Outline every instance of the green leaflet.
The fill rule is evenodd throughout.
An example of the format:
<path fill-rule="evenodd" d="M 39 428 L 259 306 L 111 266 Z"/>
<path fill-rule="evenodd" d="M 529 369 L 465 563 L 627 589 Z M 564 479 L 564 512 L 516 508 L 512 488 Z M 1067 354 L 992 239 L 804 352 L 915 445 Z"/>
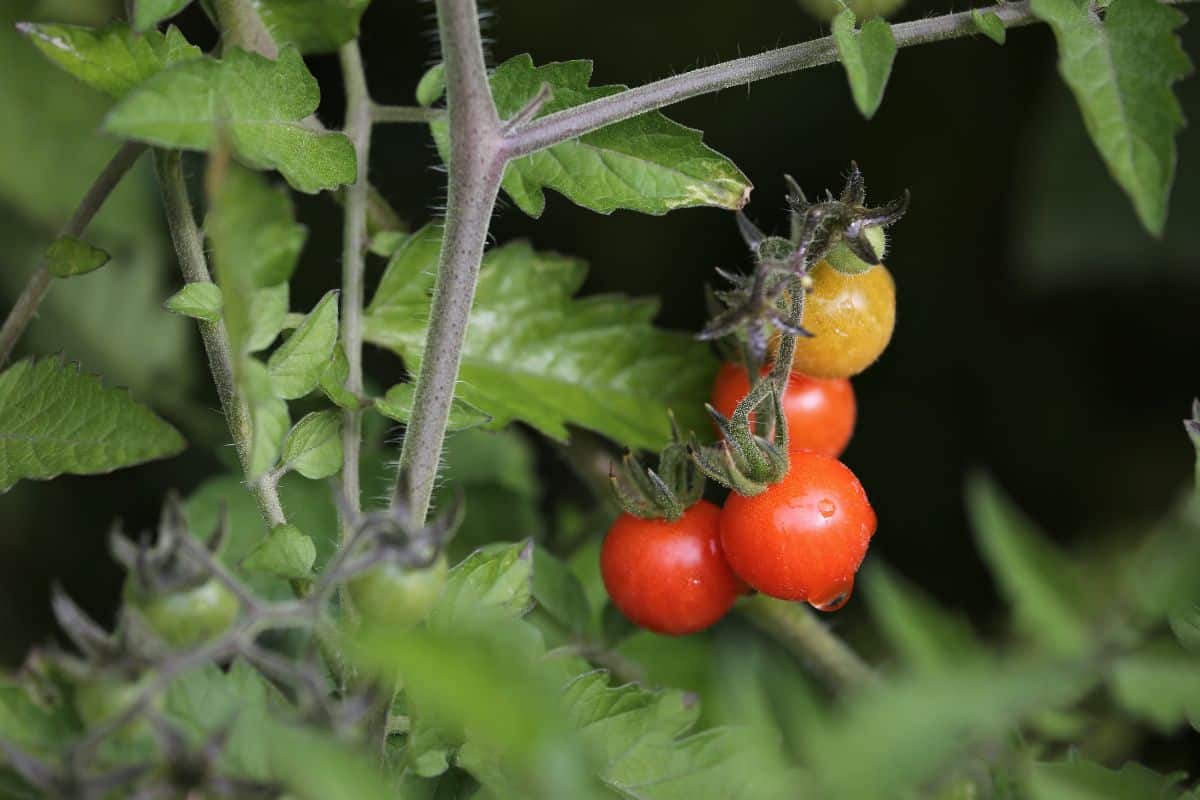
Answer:
<path fill-rule="evenodd" d="M 1095 763 L 1081 760 L 1030 764 L 1026 780 L 1026 787 L 1030 800 L 1195 800 L 1196 796 L 1193 792 L 1185 792 L 1180 786 L 1185 774 L 1163 775 L 1138 764 L 1129 763 L 1116 770 L 1111 770 Z"/>
<path fill-rule="evenodd" d="M 288 314 L 290 292 L 288 283 L 283 282 L 273 286 L 251 291 L 248 307 L 249 325 L 245 346 L 248 352 L 257 352 L 268 348 L 276 339 L 284 327 L 285 320 Z"/>
<path fill-rule="evenodd" d="M 165 301 L 164 307 L 174 313 L 193 318 L 215 323 L 221 318 L 222 298 L 220 289 L 216 284 L 208 282 L 197 282 L 188 284 Z"/>
<path fill-rule="evenodd" d="M 289 46 L 281 51 L 276 62 L 235 48 L 221 61 L 205 57 L 178 63 L 140 84 L 116 105 L 105 120 L 105 129 L 112 134 L 161 146 L 207 151 L 226 138 L 241 161 L 258 169 L 278 169 L 296 190 L 313 193 L 353 182 L 356 174 L 354 147 L 343 134 L 315 132 L 303 122 L 319 105 L 319 87 L 296 49 Z"/>
<path fill-rule="evenodd" d="M 855 103 L 863 117 L 870 119 L 878 109 L 891 71 L 897 48 L 890 26 L 882 19 L 874 18 L 867 21 L 856 32 L 854 12 L 847 8 L 834 19 L 832 28 L 833 36 L 840 58 L 847 75 Z"/>
<path fill-rule="evenodd" d="M 285 342 L 272 353 L 268 361 L 268 370 L 275 394 L 282 399 L 296 399 L 307 394 L 317 387 L 333 356 L 338 332 L 338 322 L 337 291 L 329 291 Z"/>
<path fill-rule="evenodd" d="M 1109 682 L 1110 690 L 1118 704 L 1133 715 L 1144 720 L 1165 735 L 1171 735 L 1190 722 L 1193 727 L 1200 725 L 1200 657 L 1185 650 L 1173 640 L 1167 639 L 1149 645 L 1118 659 L 1114 666 Z"/>
<path fill-rule="evenodd" d="M 415 383 L 401 383 L 390 388 L 384 398 L 375 399 L 375 408 L 383 415 L 398 422 L 407 423 L 411 416 L 415 393 Z M 491 421 L 491 417 L 458 397 L 453 399 L 447 426 L 447 431 L 460 431 L 485 424 Z"/>
<path fill-rule="evenodd" d="M 317 480 L 337 473 L 343 466 L 342 415 L 337 409 L 309 413 L 293 427 L 283 445 L 282 460 L 285 466 L 310 479 Z"/>
<path fill-rule="evenodd" d="M 982 12 L 978 9 L 971 9 L 971 18 L 977 29 L 986 36 L 997 44 L 1004 45 L 1006 40 L 1006 30 L 998 15 L 993 12 Z"/>
<path fill-rule="evenodd" d="M 485 256 L 463 353 L 457 396 L 491 416 L 496 428 L 518 418 L 553 438 L 566 439 L 568 423 L 590 428 L 630 447 L 656 449 L 670 438 L 667 410 L 672 408 L 684 429 L 704 430 L 708 423 L 702 409 L 717 365 L 707 347 L 685 335 L 655 329 L 650 323 L 658 307 L 652 302 L 611 295 L 572 299 L 585 277 L 585 264 L 561 255 L 537 253 L 527 243 L 517 242 L 495 249 Z M 430 226 L 412 235 L 394 255 L 364 318 L 366 339 L 400 353 L 414 372 L 423 349 L 430 291 L 440 243 L 439 230 Z"/>
<path fill-rule="evenodd" d="M 225 173 L 220 197 L 230 206 L 228 211 L 234 218 L 233 223 L 223 230 L 229 235 L 225 246 L 237 257 L 238 269 L 248 274 L 254 288 L 272 287 L 289 280 L 294 272 L 307 237 L 307 227 L 296 222 L 292 201 L 285 187 L 272 185 L 267 177 L 232 165 Z"/>
<path fill-rule="evenodd" d="M 244 569 L 263 572 L 288 580 L 303 580 L 311 577 L 312 569 L 316 556 L 316 549 L 313 540 L 293 525 L 285 524 L 278 526 L 249 553 L 241 564 Z"/>
<path fill-rule="evenodd" d="M 1090 645 L 1091 639 L 1086 611 L 1090 606 L 1086 589 L 1076 564 L 1050 542 L 1000 491 L 990 479 L 976 476 L 967 487 L 968 512 L 978 545 L 1002 592 L 1013 608 L 1017 626 L 1024 633 L 1052 652 L 1064 655 L 1081 655 Z"/>
<path fill-rule="evenodd" d="M 143 35 L 135 34 L 125 23 L 115 23 L 101 30 L 69 25 L 21 23 L 17 26 L 46 57 L 87 85 L 118 98 L 174 64 L 201 59 L 203 55 L 200 49 L 188 43 L 176 28 L 171 27 L 165 32 L 151 31 Z"/>
<path fill-rule="evenodd" d="M 134 28 L 140 32 L 146 32 L 153 28 L 159 23 L 177 14 L 190 4 L 191 0 L 134 0 L 133 7 L 133 20 Z"/>
<path fill-rule="evenodd" d="M 418 104 L 425 108 L 431 106 L 445 94 L 445 85 L 444 64 L 438 63 L 425 72 L 419 81 L 415 93 Z"/>
<path fill-rule="evenodd" d="M 0 491 L 5 491 L 20 479 L 49 479 L 61 474 L 99 474 L 176 454 L 186 446 L 182 436 L 169 424 L 132 399 L 126 390 L 105 387 L 98 376 L 90 375 L 56 357 L 39 360 L 25 359 L 0 373 Z"/>
<path fill-rule="evenodd" d="M 1152 0 L 1113 0 L 1102 22 L 1083 0 L 1032 0 L 1032 12 L 1051 26 L 1058 45 L 1060 74 L 1076 96 L 1087 130 L 1113 177 L 1131 199 L 1141 223 L 1152 235 L 1161 235 L 1166 221 L 1167 201 L 1174 175 L 1176 159 L 1175 137 L 1184 124 L 1183 114 L 1170 86 L 1189 72 L 1192 67 L 1173 31 L 1186 20 L 1181 12 Z"/>
<path fill-rule="evenodd" d="M 281 44 L 290 43 L 303 53 L 330 52 L 358 36 L 360 18 L 371 0 L 256 0 L 254 5 L 275 41 Z"/>
<path fill-rule="evenodd" d="M 249 450 L 247 476 L 248 480 L 255 480 L 275 466 L 280 456 L 284 439 L 291 425 L 287 403 L 275 395 L 273 381 L 266 366 L 256 359 L 247 357 L 242 359 L 240 382 L 244 390 L 251 417 L 251 442 Z"/>
<path fill-rule="evenodd" d="M 44 255 L 46 266 L 49 272 L 57 278 L 66 278 L 86 274 L 102 267 L 111 259 L 108 253 L 71 236 L 61 236 L 48 247 Z"/>
<path fill-rule="evenodd" d="M 748 201 L 752 185 L 734 164 L 702 143 L 702 133 L 674 122 L 657 112 L 650 112 L 519 159 L 508 165 L 502 186 L 517 205 L 530 216 L 540 217 L 545 205 L 544 188 L 554 189 L 580 205 L 606 215 L 617 209 L 629 209 L 650 214 L 662 214 L 678 208 L 707 205 L 740 210 Z M 519 55 L 496 67 L 490 80 L 500 118 L 512 117 L 547 83 L 554 93 L 540 113 L 544 115 L 621 91 L 622 86 L 588 87 L 593 65 L 588 61 L 558 62 L 535 68 L 529 55 Z M 443 157 L 448 158 L 447 122 L 440 120 L 430 125 Z"/>

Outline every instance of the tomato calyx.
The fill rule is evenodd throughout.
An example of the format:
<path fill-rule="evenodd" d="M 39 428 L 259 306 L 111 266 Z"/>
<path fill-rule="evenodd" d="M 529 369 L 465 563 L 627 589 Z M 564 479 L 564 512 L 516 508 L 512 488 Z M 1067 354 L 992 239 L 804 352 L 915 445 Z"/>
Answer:
<path fill-rule="evenodd" d="M 842 269 L 854 273 L 879 263 L 883 246 L 882 229 L 897 222 L 907 210 L 910 198 L 907 191 L 899 198 L 879 207 L 865 206 L 865 180 L 853 161 L 847 183 L 837 200 L 828 193 L 824 201 L 810 202 L 791 176 L 784 176 L 788 186 L 787 201 L 791 211 L 790 237 L 786 238 L 766 235 L 739 211 L 737 219 L 739 230 L 756 261 L 754 272 L 746 276 L 719 271 L 731 284 L 731 289 L 713 292 L 722 306 L 699 335 L 702 340 L 716 340 L 741 332 L 754 363 L 762 363 L 767 346 L 774 331 L 795 336 L 810 336 L 800 320 L 792 317 L 786 295 L 806 291 L 808 271 L 832 253 Z"/>
<path fill-rule="evenodd" d="M 657 470 L 643 465 L 631 451 L 625 450 L 620 467 L 610 467 L 609 479 L 619 506 L 625 512 L 638 518 L 677 520 L 702 497 L 705 486 L 705 475 L 690 455 L 690 445 L 685 443 L 673 414 L 669 414 L 673 440 L 665 446 L 659 456 Z"/>
<path fill-rule="evenodd" d="M 126 537 L 117 526 L 110 533 L 110 549 L 114 559 L 129 572 L 130 592 L 139 599 L 148 600 L 196 589 L 214 578 L 212 564 L 219 555 L 228 537 L 228 519 L 222 514 L 211 533 L 200 542 L 196 542 L 188 528 L 181 499 L 177 493 L 171 492 L 167 496 L 160 518 L 156 538 L 152 544 L 145 536 L 138 544 Z"/>

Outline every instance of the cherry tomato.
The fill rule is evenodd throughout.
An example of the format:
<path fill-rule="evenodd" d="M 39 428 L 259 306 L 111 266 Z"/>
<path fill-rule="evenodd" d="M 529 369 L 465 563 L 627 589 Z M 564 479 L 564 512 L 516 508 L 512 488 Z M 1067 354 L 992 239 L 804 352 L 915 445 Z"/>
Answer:
<path fill-rule="evenodd" d="M 789 451 L 811 450 L 835 457 L 840 456 L 848 444 L 854 430 L 856 415 L 856 402 L 853 389 L 848 379 L 820 379 L 793 372 L 783 397 L 783 405 L 789 432 Z M 728 362 L 721 367 L 714 382 L 711 401 L 714 408 L 727 417 L 731 416 L 737 404 L 751 390 L 744 367 Z M 764 367 L 763 376 L 770 370 Z"/>
<path fill-rule="evenodd" d="M 797 338 L 793 368 L 806 375 L 823 378 L 846 378 L 860 373 L 876 360 L 890 342 L 895 322 L 895 284 L 889 271 L 881 264 L 859 274 L 848 275 L 838 271 L 823 261 L 810 272 L 814 287 L 804 300 L 803 326 L 814 336 Z"/>
<path fill-rule="evenodd" d="M 217 637 L 229 629 L 239 614 L 239 601 L 225 585 L 214 579 L 210 579 L 192 588 L 157 596 L 143 596 L 130 580 L 126 585 L 126 599 L 138 609 L 154 631 L 174 648 L 185 649 Z"/>
<path fill-rule="evenodd" d="M 448 567 L 443 554 L 427 569 L 414 570 L 394 564 L 385 564 L 375 567 L 349 582 L 348 589 L 355 608 L 368 623 L 400 629 L 413 627 L 426 618 L 439 596 L 446 582 Z"/>
<path fill-rule="evenodd" d="M 74 689 L 74 697 L 75 707 L 81 720 L 89 727 L 98 726 L 115 718 L 128 711 L 131 705 L 138 701 L 153 682 L 152 676 L 148 674 L 136 680 L 122 678 L 114 675 L 90 678 L 77 684 Z M 151 705 L 154 710 L 161 711 L 164 704 L 163 696 L 161 692 L 151 700 Z M 144 727 L 139 723 L 138 728 Z"/>
<path fill-rule="evenodd" d="M 791 453 L 791 467 L 784 479 L 753 498 L 731 493 L 721 513 L 721 541 L 725 556 L 734 572 L 754 588 L 767 595 L 788 600 L 804 600 L 821 610 L 835 610 L 843 605 L 853 588 L 854 576 L 863 559 L 876 528 L 876 516 L 859 481 L 849 469 L 835 458 L 814 452 Z"/>
<path fill-rule="evenodd" d="M 602 577 L 613 604 L 635 624 L 661 634 L 682 635 L 704 630 L 723 617 L 745 587 L 734 575 L 722 554 L 719 541 L 720 507 L 703 500 L 690 507 L 678 520 L 646 519 L 623 513 L 612 526 L 602 546 L 600 561 Z"/>

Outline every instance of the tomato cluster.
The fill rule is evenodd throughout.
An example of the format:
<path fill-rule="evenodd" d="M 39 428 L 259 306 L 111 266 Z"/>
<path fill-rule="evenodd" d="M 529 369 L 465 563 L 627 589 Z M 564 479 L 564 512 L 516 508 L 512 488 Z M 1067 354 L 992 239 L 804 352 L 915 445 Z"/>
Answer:
<path fill-rule="evenodd" d="M 781 403 L 788 427 L 789 468 L 781 480 L 752 496 L 732 492 L 722 508 L 700 500 L 677 519 L 644 519 L 624 513 L 611 528 L 601 551 L 601 573 L 613 604 L 634 623 L 661 634 L 679 635 L 701 631 L 721 619 L 741 593 L 751 589 L 789 601 L 805 601 L 821 611 L 836 611 L 846 603 L 876 527 L 876 516 L 857 477 L 838 458 L 851 440 L 856 418 L 856 398 L 849 380 L 876 360 L 890 341 L 895 318 L 894 280 L 882 264 L 850 275 L 823 261 L 810 271 L 812 290 L 805 300 L 804 326 L 813 336 L 797 339 L 792 373 Z M 746 368 L 729 362 L 722 367 L 712 389 L 712 406 L 726 418 L 751 388 Z"/>

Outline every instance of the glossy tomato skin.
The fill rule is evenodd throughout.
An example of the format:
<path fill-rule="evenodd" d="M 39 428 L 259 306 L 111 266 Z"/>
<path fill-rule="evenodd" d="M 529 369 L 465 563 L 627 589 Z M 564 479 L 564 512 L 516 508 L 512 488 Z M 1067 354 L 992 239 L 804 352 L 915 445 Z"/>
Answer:
<path fill-rule="evenodd" d="M 844 451 L 853 434 L 856 418 L 856 401 L 854 391 L 848 378 L 820 379 L 792 372 L 783 400 L 783 406 L 788 425 L 790 451 L 810 450 L 837 457 Z M 731 416 L 738 402 L 749 393 L 750 387 L 745 369 L 738 364 L 726 363 L 720 369 L 714 382 L 711 400 L 713 407 L 726 417 Z M 767 374 L 769 368 L 763 368 L 763 375 Z"/>
<path fill-rule="evenodd" d="M 692 506 L 677 520 L 643 519 L 624 513 L 615 521 L 603 544 L 600 557 L 602 578 L 613 604 L 635 624 L 661 634 L 682 635 L 703 631 L 724 616 L 745 587 L 732 572 L 722 553 L 719 540 L 720 507 L 703 500 Z"/>
<path fill-rule="evenodd" d="M 791 467 L 784 479 L 753 498 L 731 493 L 721 514 L 721 542 L 727 561 L 738 576 L 760 592 L 778 598 L 795 601 L 807 601 L 822 610 L 835 610 L 844 604 L 876 528 L 876 516 L 859 481 L 849 469 L 835 458 L 814 452 L 791 453 Z"/>
<path fill-rule="evenodd" d="M 884 265 L 880 264 L 862 273 L 850 275 L 839 272 L 826 262 L 821 262 L 810 272 L 814 286 L 804 301 L 803 326 L 814 336 L 797 338 L 793 368 L 804 374 L 821 378 L 846 378 L 860 373 L 873 363 L 889 344 L 894 329 L 896 300 L 894 280 Z"/>
<path fill-rule="evenodd" d="M 196 586 L 160 596 L 146 596 L 139 592 L 132 580 L 126 581 L 125 598 L 134 605 L 157 634 L 173 648 L 185 649 L 216 638 L 231 628 L 237 619 L 240 609 L 239 602 L 230 589 L 215 579 L 209 579 Z"/>

